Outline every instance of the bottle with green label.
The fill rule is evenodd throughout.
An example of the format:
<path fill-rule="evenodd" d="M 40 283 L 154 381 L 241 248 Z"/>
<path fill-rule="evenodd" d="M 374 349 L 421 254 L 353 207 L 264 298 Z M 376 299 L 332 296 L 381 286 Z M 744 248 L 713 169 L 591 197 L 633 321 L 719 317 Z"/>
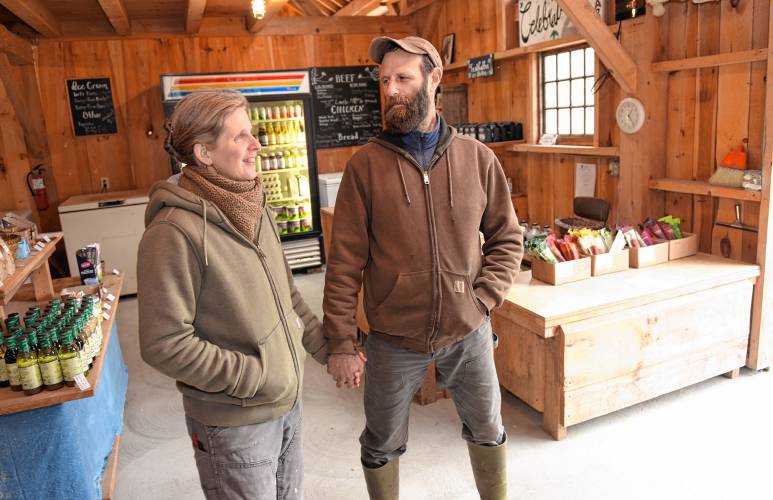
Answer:
<path fill-rule="evenodd" d="M 5 337 L 0 333 L 0 387 L 7 387 L 10 385 L 7 371 L 5 363 L 5 352 L 6 354 Z"/>
<path fill-rule="evenodd" d="M 85 340 L 82 335 L 82 327 L 80 322 L 77 318 L 73 321 L 74 331 L 74 337 L 73 339 L 79 351 L 79 354 L 83 367 L 82 371 L 87 377 L 89 368 L 90 360 L 86 346 Z"/>
<path fill-rule="evenodd" d="M 71 329 L 59 338 L 61 343 L 58 354 L 65 383 L 68 386 L 75 386 L 75 377 L 83 372 L 81 360 L 79 354 L 78 349 L 73 340 L 73 329 Z"/>
<path fill-rule="evenodd" d="M 14 391 L 22 391 L 22 387 L 17 364 L 17 359 L 16 336 L 11 336 L 6 339 L 7 345 L 7 349 L 5 355 L 5 362 L 8 375 L 10 388 Z"/>
<path fill-rule="evenodd" d="M 51 391 L 59 389 L 64 386 L 64 380 L 62 371 L 57 352 L 52 345 L 51 340 L 49 335 L 44 335 L 39 339 L 40 351 L 38 356 L 38 360 L 45 389 Z"/>
<path fill-rule="evenodd" d="M 37 355 L 35 351 L 31 349 L 27 337 L 23 336 L 18 341 L 18 345 L 17 364 L 22 387 L 25 395 L 33 395 L 43 391 L 43 383 Z"/>

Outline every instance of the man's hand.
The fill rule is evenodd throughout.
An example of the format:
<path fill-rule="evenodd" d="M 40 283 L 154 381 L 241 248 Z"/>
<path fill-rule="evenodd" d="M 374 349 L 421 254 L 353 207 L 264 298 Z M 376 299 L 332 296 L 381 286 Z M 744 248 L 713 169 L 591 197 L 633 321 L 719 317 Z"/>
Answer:
<path fill-rule="evenodd" d="M 356 354 L 332 354 L 328 356 L 327 372 L 331 375 L 336 382 L 338 388 L 345 386 L 346 388 L 359 387 L 361 384 L 364 368 L 367 358 L 363 352 L 359 352 Z"/>

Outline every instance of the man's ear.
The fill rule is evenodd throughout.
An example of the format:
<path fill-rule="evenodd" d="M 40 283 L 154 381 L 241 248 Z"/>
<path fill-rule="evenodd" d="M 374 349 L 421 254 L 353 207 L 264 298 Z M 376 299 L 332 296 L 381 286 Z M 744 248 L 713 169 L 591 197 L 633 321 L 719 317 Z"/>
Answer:
<path fill-rule="evenodd" d="M 430 81 L 432 86 L 431 89 L 435 89 L 439 86 L 442 76 L 442 71 L 439 67 L 434 67 L 430 73 Z"/>
<path fill-rule="evenodd" d="M 213 161 L 207 149 L 203 144 L 198 143 L 194 145 L 193 152 L 195 157 L 201 165 L 210 166 L 212 165 Z"/>

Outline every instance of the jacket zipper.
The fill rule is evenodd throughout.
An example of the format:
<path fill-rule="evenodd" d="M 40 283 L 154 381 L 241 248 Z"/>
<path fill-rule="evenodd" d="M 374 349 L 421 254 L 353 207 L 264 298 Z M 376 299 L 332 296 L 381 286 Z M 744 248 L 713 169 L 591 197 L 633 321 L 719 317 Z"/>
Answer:
<path fill-rule="evenodd" d="M 433 293 L 434 306 L 430 326 L 430 334 L 427 340 L 427 351 L 432 352 L 432 343 L 436 338 L 438 333 L 439 317 L 441 313 L 442 303 L 442 291 L 436 230 L 435 219 L 430 186 L 429 172 L 439 159 L 441 155 L 435 155 L 425 171 L 414 159 L 406 155 L 406 157 L 414 166 L 420 170 L 423 176 L 425 191 L 425 199 L 427 207 L 428 221 L 431 239 L 432 256 L 433 272 L 435 276 L 435 289 Z"/>
<path fill-rule="evenodd" d="M 294 344 L 291 337 L 289 327 L 286 320 L 285 314 L 276 290 L 276 284 L 266 262 L 266 256 L 262 249 L 252 242 L 248 240 L 231 225 L 230 221 L 226 219 L 226 223 L 231 227 L 234 233 L 238 235 L 250 245 L 257 253 L 262 266 L 270 283 L 273 296 L 280 313 L 280 317 L 284 328 L 286 339 L 292 355 L 294 367 L 296 375 L 296 390 L 293 408 L 297 402 L 300 390 L 300 375 L 299 364 L 296 353 Z M 262 231 L 263 217 L 261 216 L 256 237 L 258 241 Z M 264 197 L 263 208 L 265 211 L 266 206 Z"/>

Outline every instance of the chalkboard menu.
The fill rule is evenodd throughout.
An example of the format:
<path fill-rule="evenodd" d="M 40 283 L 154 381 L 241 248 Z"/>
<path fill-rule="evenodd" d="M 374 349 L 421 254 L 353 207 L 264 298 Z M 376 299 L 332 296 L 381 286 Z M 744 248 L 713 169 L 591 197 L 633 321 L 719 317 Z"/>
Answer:
<path fill-rule="evenodd" d="M 332 148 L 365 144 L 369 138 L 378 134 L 381 129 L 381 111 L 378 66 L 349 66 L 347 67 L 323 67 L 311 69 L 311 81 L 313 97 L 313 105 L 316 118 L 315 127 L 315 143 L 317 148 Z"/>
<path fill-rule="evenodd" d="M 74 132 L 76 136 L 111 134 L 117 133 L 115 110 L 112 97 L 110 78 L 96 78 L 94 79 L 81 79 L 67 80 L 67 86 L 73 123 Z"/>

